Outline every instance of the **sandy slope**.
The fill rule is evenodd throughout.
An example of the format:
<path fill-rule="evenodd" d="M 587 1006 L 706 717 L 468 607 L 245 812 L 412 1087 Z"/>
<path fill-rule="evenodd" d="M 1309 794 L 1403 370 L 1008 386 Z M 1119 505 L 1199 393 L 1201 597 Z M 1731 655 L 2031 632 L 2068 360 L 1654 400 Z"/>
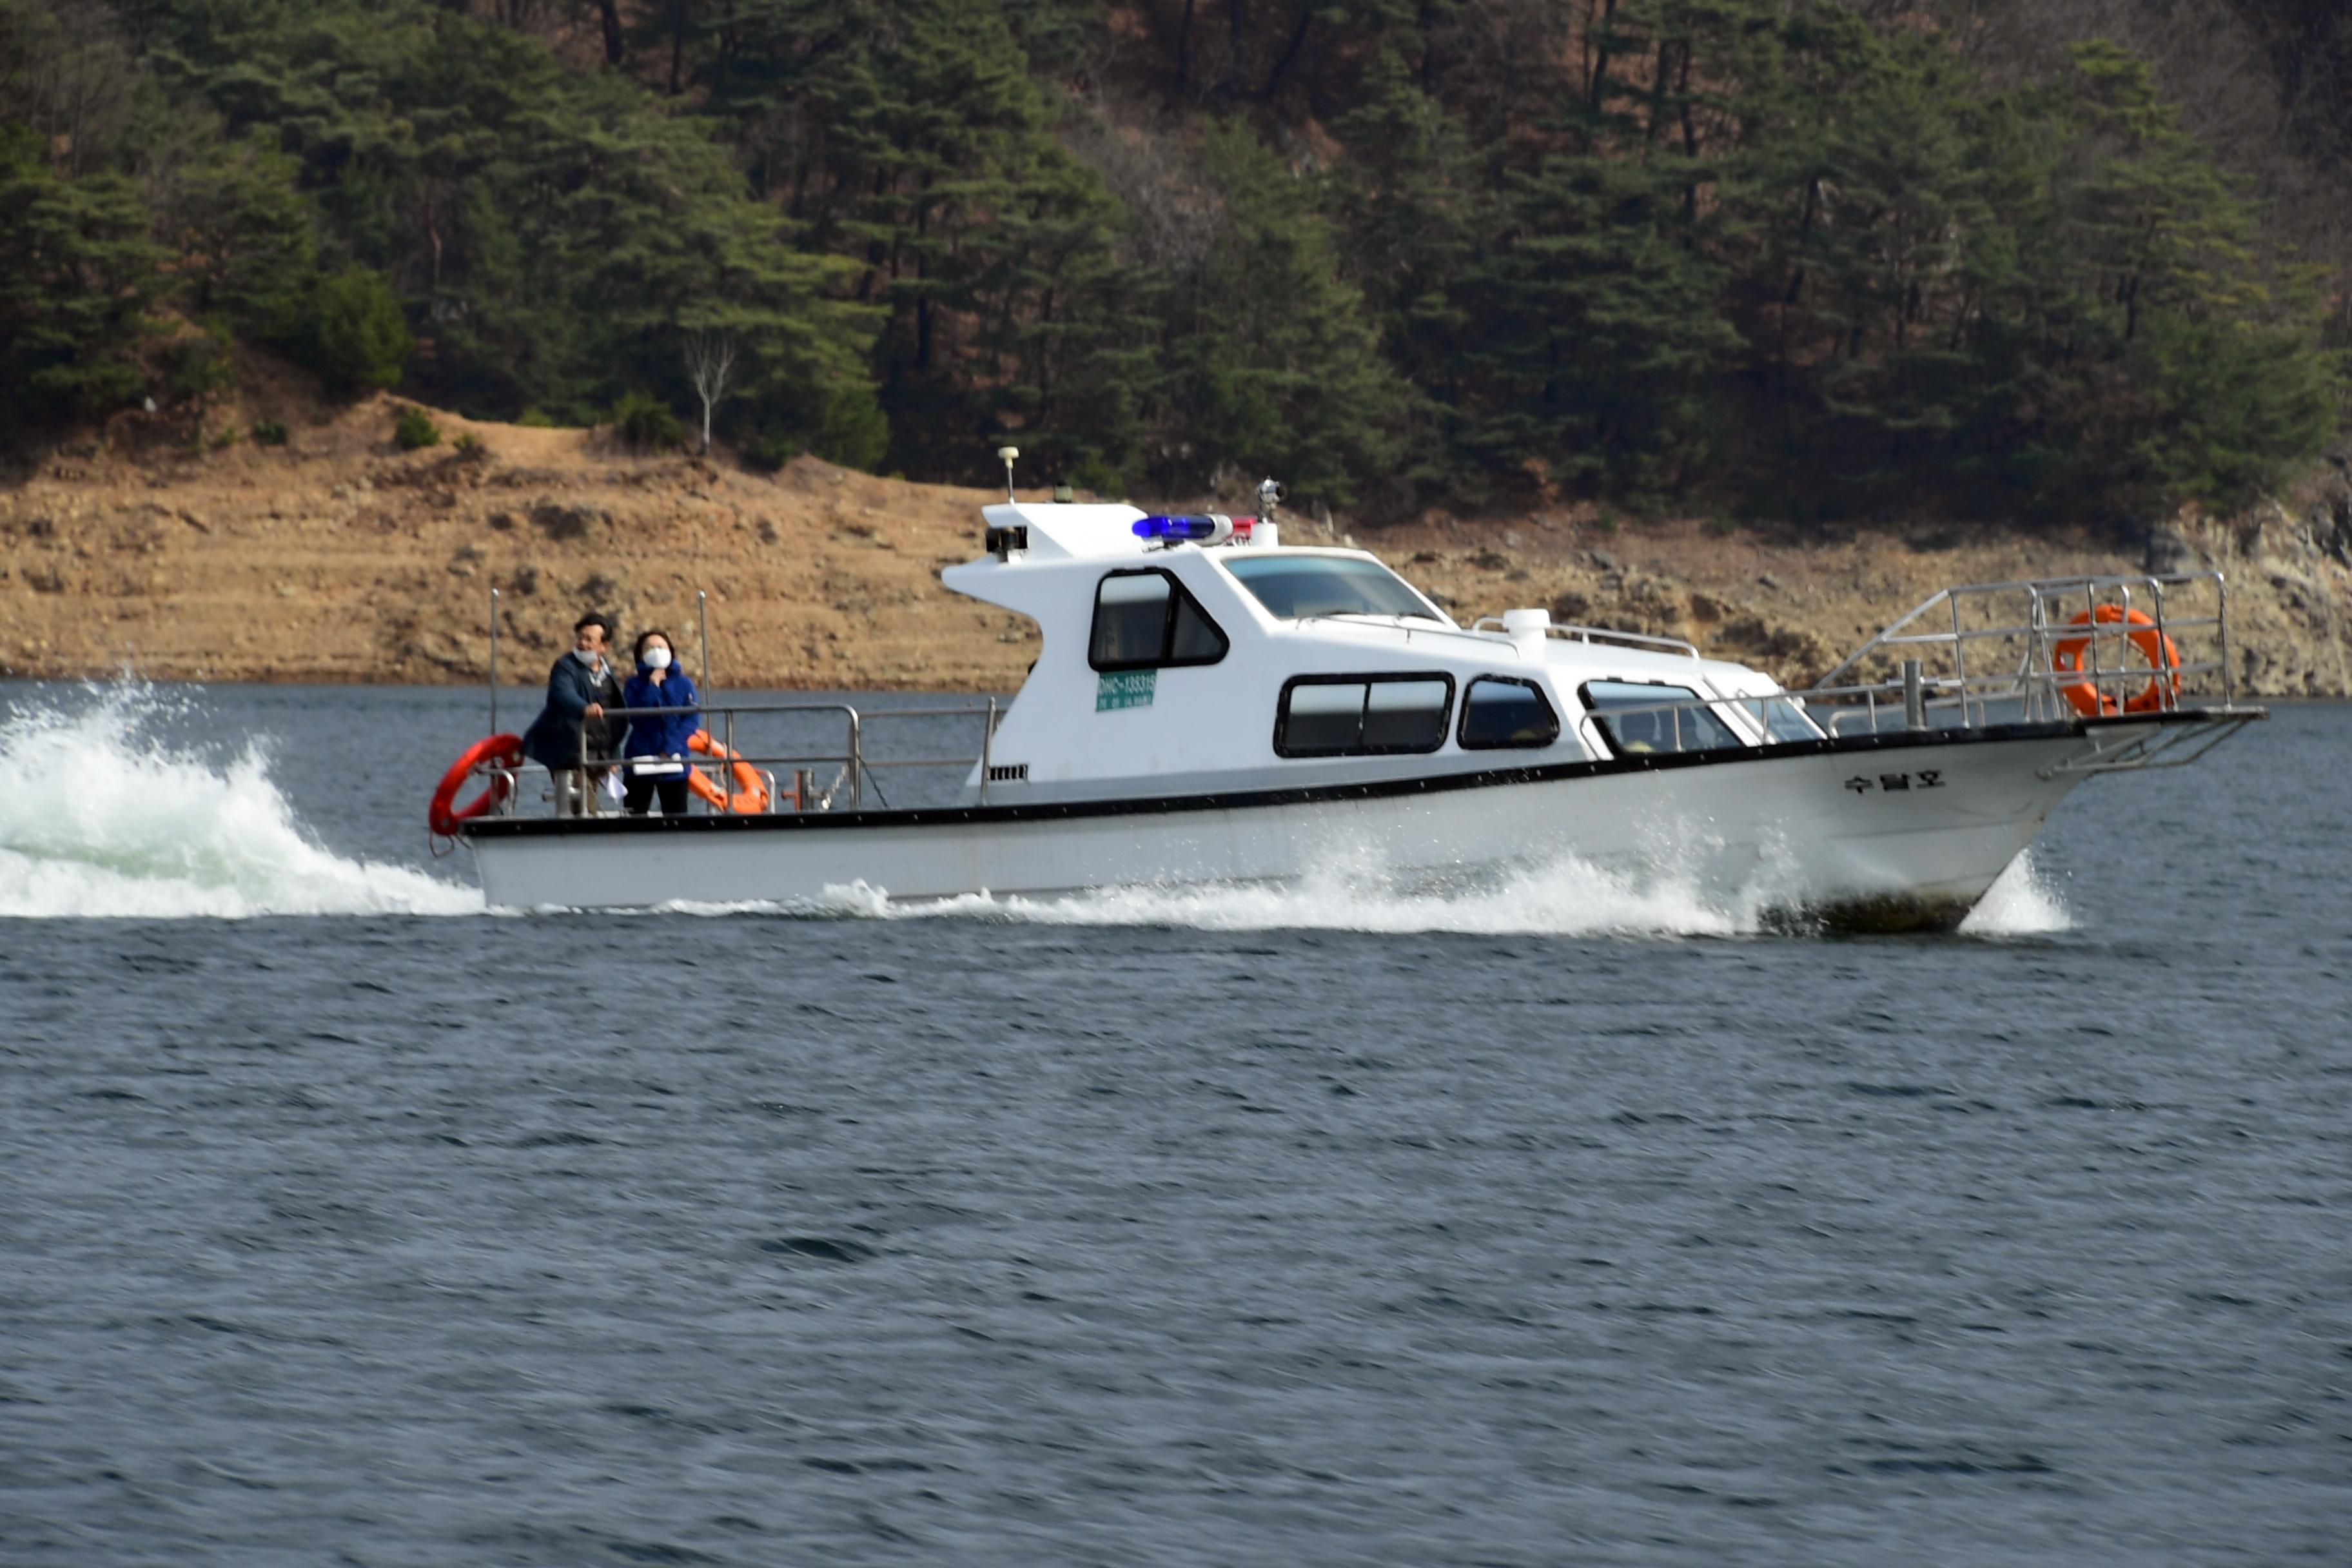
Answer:
<path fill-rule="evenodd" d="M 63 458 L 16 492 L 0 492 L 0 666 L 23 674 L 109 673 L 128 668 L 158 679 L 425 681 L 478 679 L 487 665 L 489 589 L 502 590 L 502 650 L 521 679 L 537 681 L 583 606 L 607 610 L 632 630 L 657 624 L 691 645 L 697 589 L 708 589 L 714 671 L 724 682 L 807 686 L 1009 688 L 1034 654 L 1028 625 L 949 594 L 935 581 L 940 565 L 975 554 L 981 493 L 896 484 L 803 459 L 772 479 L 693 459 L 634 459 L 585 432 L 481 425 L 436 415 L 448 443 L 471 434 L 480 449 L 393 450 L 391 403 L 381 399 L 297 434 L 284 449 L 236 447 L 204 457 L 143 463 Z"/>
<path fill-rule="evenodd" d="M 477 680 L 485 673 L 489 588 L 502 590 L 501 647 L 513 679 L 535 683 L 583 606 L 614 611 L 628 631 L 658 624 L 692 655 L 695 591 L 709 590 L 713 668 L 722 685 L 1012 690 L 1037 649 L 1028 623 L 941 589 L 937 570 L 977 552 L 983 491 L 888 481 L 803 458 L 772 478 L 720 462 L 628 457 L 592 433 L 479 424 L 436 414 L 445 445 L 404 455 L 389 440 L 397 405 L 381 397 L 300 426 L 288 447 L 123 456 L 124 439 L 54 458 L 34 479 L 0 492 L 0 671 L 47 677 L 138 673 L 158 679 L 431 682 Z M 1798 680 L 1944 584 L 2145 564 L 2141 552 L 2020 536 L 1893 538 L 1883 532 L 1780 539 L 1679 523 L 1603 527 L 1590 512 L 1470 522 L 1439 519 L 1360 539 L 1469 619 L 1518 604 L 1552 605 L 1557 617 L 1679 634 Z M 2229 573 L 2243 673 L 2259 692 L 2301 696 L 2352 692 L 2345 638 L 2352 577 L 2284 508 L 2270 507 L 2232 523 L 2184 521 L 2179 544 Z M 1290 521 L 1292 542 L 1319 537 L 1310 524 Z"/>

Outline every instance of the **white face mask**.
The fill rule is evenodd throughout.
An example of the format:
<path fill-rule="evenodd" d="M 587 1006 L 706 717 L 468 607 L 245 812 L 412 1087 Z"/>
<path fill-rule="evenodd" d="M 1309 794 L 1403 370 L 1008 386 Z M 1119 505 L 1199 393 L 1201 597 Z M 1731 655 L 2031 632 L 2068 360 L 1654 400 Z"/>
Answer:
<path fill-rule="evenodd" d="M 601 662 L 601 655 L 597 652 L 574 648 L 573 656 L 585 666 L 593 668 Z"/>
<path fill-rule="evenodd" d="M 671 652 L 666 647 L 656 646 L 649 648 L 645 655 L 644 661 L 652 670 L 663 670 L 668 668 L 671 662 Z"/>

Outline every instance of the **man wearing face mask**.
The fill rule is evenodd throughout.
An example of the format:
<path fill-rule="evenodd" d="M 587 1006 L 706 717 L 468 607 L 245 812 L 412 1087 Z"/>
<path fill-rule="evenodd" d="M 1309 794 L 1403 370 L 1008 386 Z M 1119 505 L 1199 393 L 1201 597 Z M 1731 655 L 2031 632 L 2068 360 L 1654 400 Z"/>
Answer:
<path fill-rule="evenodd" d="M 551 770 L 558 816 L 593 815 L 597 809 L 597 787 L 606 769 L 580 767 L 583 738 L 587 758 L 595 763 L 614 756 L 616 721 L 605 718 L 606 708 L 623 706 L 622 689 L 605 658 L 612 625 L 602 614 L 589 613 L 576 622 L 574 650 L 559 658 L 551 671 L 546 705 L 522 738 L 527 755 Z"/>
<path fill-rule="evenodd" d="M 703 727 L 698 712 L 668 712 L 634 717 L 622 754 L 626 757 L 625 810 L 633 815 L 644 815 L 657 790 L 664 815 L 682 815 L 688 810 L 688 765 L 684 759 L 692 735 Z M 650 629 L 641 633 L 635 645 L 636 670 L 625 688 L 625 706 L 630 709 L 692 709 L 699 700 L 688 674 L 676 665 L 669 639 L 664 632 Z"/>

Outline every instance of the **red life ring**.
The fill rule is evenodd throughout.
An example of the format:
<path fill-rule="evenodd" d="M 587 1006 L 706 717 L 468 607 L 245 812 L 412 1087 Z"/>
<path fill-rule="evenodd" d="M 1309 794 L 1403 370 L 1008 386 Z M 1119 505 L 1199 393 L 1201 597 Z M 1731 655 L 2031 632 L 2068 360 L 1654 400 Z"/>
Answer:
<path fill-rule="evenodd" d="M 428 811 L 428 826 L 432 833 L 446 837 L 456 837 L 463 823 L 481 816 L 504 802 L 513 788 L 511 772 L 524 762 L 522 741 L 516 734 L 503 733 L 483 738 L 467 750 L 444 775 L 435 792 Z M 455 805 L 456 795 L 468 776 L 486 763 L 504 771 L 491 773 L 488 789 L 463 806 Z"/>
<path fill-rule="evenodd" d="M 767 812 L 769 802 L 765 782 L 758 771 L 709 736 L 709 731 L 697 730 L 688 739 L 689 750 L 723 761 L 730 761 L 735 792 L 730 795 L 698 768 L 689 770 L 688 781 L 690 789 L 719 812 L 733 814 L 760 814 Z"/>
<path fill-rule="evenodd" d="M 2170 637 L 2157 628 L 2154 619 L 2139 610 L 2106 603 L 2074 615 L 2069 624 L 2075 626 L 2121 625 L 2132 628 L 2125 634 L 2147 661 L 2152 676 L 2142 691 L 2121 702 L 2089 679 L 2063 686 L 2061 690 L 2078 713 L 2086 717 L 2159 711 L 2172 705 L 2179 690 L 2180 656 Z M 2085 656 L 2094 634 L 2088 633 L 2061 639 L 2053 646 L 2053 668 L 2061 676 L 2085 672 Z"/>

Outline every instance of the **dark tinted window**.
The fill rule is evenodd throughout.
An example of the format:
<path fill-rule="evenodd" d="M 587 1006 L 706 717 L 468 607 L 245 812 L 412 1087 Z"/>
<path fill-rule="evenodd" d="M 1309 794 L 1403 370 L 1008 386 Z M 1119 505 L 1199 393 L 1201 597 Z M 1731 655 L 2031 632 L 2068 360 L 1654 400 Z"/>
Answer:
<path fill-rule="evenodd" d="M 1157 569 L 1109 574 L 1098 585 L 1089 649 L 1089 663 L 1098 670 L 1210 664 L 1223 659 L 1230 643 L 1194 598 L 1169 574 Z"/>
<path fill-rule="evenodd" d="M 1097 668 L 1155 664 L 1163 650 L 1173 582 L 1161 574 L 1151 572 L 1108 576 L 1098 585 L 1089 659 Z"/>
<path fill-rule="evenodd" d="M 1369 752 L 1413 752 L 1434 751 L 1443 744 L 1450 714 L 1452 691 L 1450 680 L 1417 679 L 1375 682 L 1370 686 L 1363 723 L 1362 749 Z"/>
<path fill-rule="evenodd" d="M 1670 685 L 1595 680 L 1582 687 L 1584 698 L 1612 746 L 1622 755 L 1696 752 L 1737 748 L 1742 744 L 1730 729 L 1706 706 L 1692 689 Z"/>
<path fill-rule="evenodd" d="M 1450 677 L 1441 676 L 1298 678 L 1284 687 L 1274 742 L 1278 754 L 1292 757 L 1424 752 L 1436 751 L 1444 742 L 1454 688 Z"/>
<path fill-rule="evenodd" d="M 1438 618 L 1409 584 L 1378 563 L 1350 558 L 1280 554 L 1252 557 L 1236 552 L 1222 563 L 1274 616 L 1286 619 L 1347 614 Z"/>
<path fill-rule="evenodd" d="M 1280 754 L 1295 756 L 1339 755 L 1355 751 L 1360 739 L 1368 686 L 1363 683 L 1316 683 L 1292 687 L 1286 696 L 1277 733 L 1276 749 Z"/>
<path fill-rule="evenodd" d="M 1459 740 L 1464 750 L 1548 746 L 1559 739 L 1559 720 L 1543 691 L 1532 682 L 1505 678 L 1481 677 L 1471 680 L 1465 693 Z"/>
<path fill-rule="evenodd" d="M 1227 640 L 1189 594 L 1178 589 L 1168 662 L 1175 664 L 1211 663 L 1222 658 L 1227 649 Z"/>

